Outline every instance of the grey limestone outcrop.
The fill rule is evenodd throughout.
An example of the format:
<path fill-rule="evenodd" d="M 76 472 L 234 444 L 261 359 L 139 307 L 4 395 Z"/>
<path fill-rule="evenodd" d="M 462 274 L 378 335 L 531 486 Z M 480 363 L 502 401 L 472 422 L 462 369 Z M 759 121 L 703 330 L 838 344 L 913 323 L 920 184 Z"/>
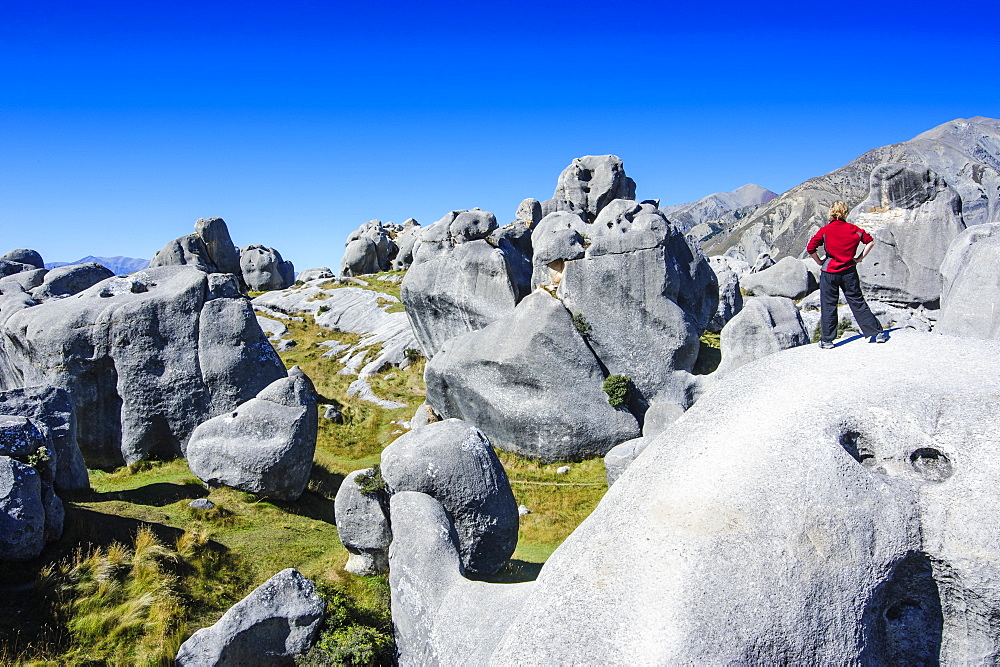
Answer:
<path fill-rule="evenodd" d="M 540 202 L 536 199 L 532 198 L 525 198 L 519 205 L 515 217 L 515 221 L 526 223 L 529 227 L 542 219 L 542 210 Z"/>
<path fill-rule="evenodd" d="M 248 289 L 252 291 L 260 291 L 279 290 L 287 288 L 294 284 L 295 280 L 294 265 L 289 261 L 285 261 L 276 249 L 258 245 L 251 245 L 240 248 L 239 263 L 242 273 L 242 277 Z"/>
<path fill-rule="evenodd" d="M 519 522 L 517 506 L 506 474 L 487 437 L 472 425 L 456 419 L 445 419 L 413 430 L 401 436 L 382 451 L 381 472 L 391 496 L 403 492 L 420 492 L 435 498 L 444 507 L 452 521 L 462 567 L 469 572 L 487 574 L 495 573 L 508 561 L 516 546 Z"/>
<path fill-rule="evenodd" d="M 29 249 L 14 249 L 0 256 L 0 261 L 13 262 L 23 264 L 35 269 L 45 269 L 44 262 L 41 256 L 37 251 Z"/>
<path fill-rule="evenodd" d="M 1000 223 L 988 223 L 969 228 L 959 234 L 952 243 L 941 265 L 941 275 L 942 281 L 940 314 L 934 330 L 939 333 L 976 338 L 1000 339 L 1000 232 Z"/>
<path fill-rule="evenodd" d="M 30 418 L 44 433 L 45 439 L 50 443 L 55 462 L 54 486 L 60 490 L 89 489 L 88 472 L 77 442 L 75 417 L 69 394 L 63 389 L 51 386 L 41 386 L 0 391 L 0 414 Z"/>
<path fill-rule="evenodd" d="M 478 664 L 714 664 L 796 662 L 831 664 L 982 664 L 1000 658 L 1000 630 L 990 620 L 1000 613 L 1000 501 L 993 489 L 1000 465 L 995 456 L 1000 418 L 1000 342 L 898 331 L 887 345 L 847 344 L 832 352 L 809 345 L 779 352 L 738 368 L 717 383 L 682 417 L 646 447 L 639 464 L 625 469 L 594 511 L 544 564 L 536 581 L 511 587 L 462 579 L 447 514 L 433 499 L 421 494 L 396 494 L 390 504 L 395 536 L 390 555 L 393 616 L 403 664 L 472 660 Z M 828 379 L 841 374 L 851 368 L 851 379 L 830 392 Z"/>
<path fill-rule="evenodd" d="M 670 401 L 686 409 L 690 403 L 691 373 L 698 355 L 699 338 L 718 308 L 718 284 L 715 274 L 701 251 L 671 225 L 653 205 L 617 199 L 603 209 L 591 229 L 591 242 L 583 258 L 567 262 L 557 293 L 571 313 L 582 316 L 589 327 L 587 343 L 608 373 L 628 375 L 637 391 L 630 406 L 640 417 L 650 400 Z"/>
<path fill-rule="evenodd" d="M 340 276 L 357 276 L 392 270 L 405 270 L 413 260 L 413 246 L 420 232 L 420 224 L 410 217 L 403 224 L 385 223 L 379 220 L 372 220 L 363 224 L 348 236 L 345 253 L 340 268 Z"/>
<path fill-rule="evenodd" d="M 181 647 L 175 659 L 177 664 L 187 667 L 217 667 L 245 665 L 293 665 L 295 656 L 304 653 L 313 646 L 318 636 L 327 604 L 316 590 L 314 583 L 300 574 L 297 570 L 290 568 L 276 574 L 227 611 L 216 624 L 196 631 Z"/>
<path fill-rule="evenodd" d="M 22 271 L 0 278 L 0 294 L 16 292 L 30 292 L 34 289 L 42 285 L 49 270 L 44 269 L 31 269 Z"/>
<path fill-rule="evenodd" d="M 223 485 L 282 501 L 296 500 L 305 489 L 311 472 L 318 428 L 318 414 L 315 391 L 311 382 L 302 372 L 289 371 L 288 377 L 276 380 L 264 388 L 254 397 L 229 412 L 221 414 L 202 423 L 195 428 L 187 445 L 186 454 L 192 474 L 212 486 Z"/>
<path fill-rule="evenodd" d="M 28 560 L 38 556 L 46 543 L 58 540 L 63 530 L 64 508 L 55 491 L 57 456 L 48 430 L 44 424 L 37 423 L 25 417 L 0 414 L 0 560 Z"/>
<path fill-rule="evenodd" d="M 0 308 L 0 390 L 37 386 L 56 386 L 69 392 L 77 421 L 77 441 L 89 465 L 110 468 L 154 456 L 166 458 L 183 454 L 189 435 L 197 424 L 242 404 L 286 372 L 261 330 L 248 301 L 240 295 L 235 278 L 227 274 L 207 274 L 191 266 L 163 266 L 107 279 L 75 295 L 34 305 L 26 302 L 10 307 L 6 296 Z"/>
<path fill-rule="evenodd" d="M 443 417 L 459 418 L 478 426 L 497 448 L 544 460 L 579 460 L 605 454 L 613 445 L 640 435 L 635 417 L 622 407 L 612 408 L 601 386 L 606 375 L 563 304 L 543 290 L 537 290 L 524 299 L 511 314 L 482 329 L 451 339 L 428 363 L 425 373 L 428 403 Z"/>
<path fill-rule="evenodd" d="M 577 157 L 563 171 L 559 176 L 553 199 L 571 202 L 575 210 L 581 212 L 588 221 L 593 221 L 603 208 L 616 199 L 635 200 L 635 182 L 626 175 L 622 161 L 619 157 L 611 155 Z"/>
<path fill-rule="evenodd" d="M 720 377 L 738 367 L 760 358 L 789 348 L 809 344 L 810 338 L 795 303 L 790 298 L 762 296 L 746 298 L 741 311 L 722 329 L 720 339 L 722 361 L 713 376 Z"/>
<path fill-rule="evenodd" d="M 735 261 L 726 256 L 709 257 L 710 265 L 715 274 L 719 289 L 719 300 L 716 313 L 706 325 L 706 329 L 714 333 L 719 333 L 725 325 L 743 308 L 743 296 L 741 291 L 739 266 L 734 266 Z"/>
<path fill-rule="evenodd" d="M 321 267 L 319 268 L 315 268 L 307 269 L 298 274 L 297 278 L 299 281 L 306 282 L 314 280 L 322 280 L 331 279 L 335 277 L 332 271 L 327 267 Z"/>
<path fill-rule="evenodd" d="M 365 493 L 359 488 L 356 478 L 360 475 L 371 476 L 375 469 L 369 468 L 348 473 L 335 496 L 335 517 L 338 535 L 348 552 L 348 560 L 345 566 L 345 571 L 358 575 L 371 575 L 383 573 L 388 569 L 388 548 L 392 540 L 392 533 L 387 514 L 388 506 L 388 494 L 384 492 Z"/>
<path fill-rule="evenodd" d="M 903 304 L 937 303 L 940 297 L 940 266 L 951 243 L 966 227 L 962 215 L 962 201 L 956 190 L 950 187 L 938 174 L 927 168 L 894 163 L 879 165 L 871 174 L 871 186 L 868 198 L 851 211 L 848 221 L 860 226 L 874 236 L 876 245 L 866 260 L 859 265 L 858 271 L 868 298 Z"/>
<path fill-rule="evenodd" d="M 818 282 L 816 278 L 808 269 L 804 262 L 793 257 L 785 257 L 766 269 L 745 275 L 739 285 L 754 296 L 762 296 L 783 297 L 795 300 L 802 298 L 818 288 Z M 808 261 L 815 264 L 811 257 Z"/>
<path fill-rule="evenodd" d="M 653 437 L 643 436 L 620 444 L 611 449 L 604 457 L 607 483 L 610 488 L 625 470 L 652 441 Z"/>
<path fill-rule="evenodd" d="M 195 233 L 203 243 L 211 260 L 215 267 L 215 272 L 224 273 L 229 273 L 241 278 L 240 254 L 232 240 L 227 226 L 224 220 L 218 217 L 198 219 L 195 223 Z"/>
<path fill-rule="evenodd" d="M 516 274 L 504 251 L 485 240 L 496 227 L 494 216 L 481 211 L 453 211 L 437 222 L 422 229 L 413 249 L 413 263 L 401 283 L 401 297 L 414 332 L 425 355 L 430 358 L 437 354 L 444 342 L 462 333 L 482 328 L 513 310 L 521 293 Z"/>
<path fill-rule="evenodd" d="M 77 294 L 114 275 L 108 268 L 96 263 L 87 263 L 58 267 L 45 274 L 41 284 L 30 291 L 31 297 L 37 301 Z"/>

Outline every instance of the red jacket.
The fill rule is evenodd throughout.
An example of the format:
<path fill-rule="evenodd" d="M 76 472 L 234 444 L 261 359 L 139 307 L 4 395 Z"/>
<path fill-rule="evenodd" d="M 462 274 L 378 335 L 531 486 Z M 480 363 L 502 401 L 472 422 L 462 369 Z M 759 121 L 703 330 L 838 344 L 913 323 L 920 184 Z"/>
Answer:
<path fill-rule="evenodd" d="M 822 266 L 822 271 L 830 273 L 840 273 L 854 268 L 856 264 L 854 260 L 859 245 L 871 243 L 873 239 L 871 235 L 861 228 L 842 220 L 836 219 L 819 229 L 809 242 L 806 249 L 808 254 L 815 252 L 820 245 L 824 245 L 827 257 Z"/>

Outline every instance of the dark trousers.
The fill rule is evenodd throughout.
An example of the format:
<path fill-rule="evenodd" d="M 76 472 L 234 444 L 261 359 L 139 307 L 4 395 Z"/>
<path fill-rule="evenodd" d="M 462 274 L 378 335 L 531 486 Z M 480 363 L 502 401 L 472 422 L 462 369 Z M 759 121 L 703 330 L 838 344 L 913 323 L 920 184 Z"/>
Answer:
<path fill-rule="evenodd" d="M 836 337 L 838 325 L 838 312 L 839 291 L 843 290 L 845 299 L 864 335 L 872 336 L 882 331 L 882 327 L 871 311 L 862 294 L 857 270 L 852 268 L 846 271 L 834 273 L 821 272 L 820 283 L 822 340 L 832 342 Z"/>

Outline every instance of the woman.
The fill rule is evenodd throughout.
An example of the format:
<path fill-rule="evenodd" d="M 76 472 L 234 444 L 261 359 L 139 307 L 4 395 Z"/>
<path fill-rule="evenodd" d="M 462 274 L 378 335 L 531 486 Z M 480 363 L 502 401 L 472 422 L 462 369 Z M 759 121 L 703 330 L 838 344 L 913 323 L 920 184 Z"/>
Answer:
<path fill-rule="evenodd" d="M 821 334 L 820 349 L 832 349 L 837 331 L 839 292 L 843 291 L 845 299 L 864 335 L 872 338 L 870 342 L 885 343 L 889 336 L 872 313 L 861 291 L 857 267 L 874 248 L 874 238 L 864 230 L 845 221 L 848 211 L 845 201 L 836 201 L 829 210 L 829 223 L 821 228 L 808 243 L 806 251 L 821 268 L 820 288 L 821 304 Z M 820 245 L 824 246 L 826 258 L 821 260 L 816 252 Z M 856 256 L 858 245 L 865 244 L 862 254 Z"/>

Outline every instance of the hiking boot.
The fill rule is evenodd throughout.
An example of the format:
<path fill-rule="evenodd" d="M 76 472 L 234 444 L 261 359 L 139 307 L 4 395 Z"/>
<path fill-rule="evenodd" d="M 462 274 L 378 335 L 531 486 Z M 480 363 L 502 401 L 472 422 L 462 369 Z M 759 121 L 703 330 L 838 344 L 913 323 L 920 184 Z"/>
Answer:
<path fill-rule="evenodd" d="M 879 343 L 886 343 L 889 339 L 889 335 L 887 331 L 883 331 L 873 336 L 870 342 Z"/>
<path fill-rule="evenodd" d="M 836 345 L 832 342 L 826 341 L 821 341 L 819 344 L 820 349 L 833 349 Z"/>

